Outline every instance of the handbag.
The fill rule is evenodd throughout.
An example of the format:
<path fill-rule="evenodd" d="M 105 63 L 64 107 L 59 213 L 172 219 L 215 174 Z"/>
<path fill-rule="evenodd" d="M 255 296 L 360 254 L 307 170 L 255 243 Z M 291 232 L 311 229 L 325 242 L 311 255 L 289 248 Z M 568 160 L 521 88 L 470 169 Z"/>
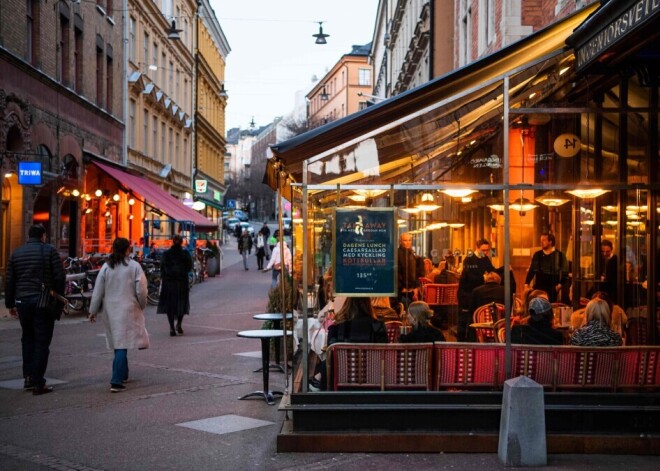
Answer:
<path fill-rule="evenodd" d="M 37 308 L 42 309 L 47 309 L 52 316 L 57 320 L 60 320 L 62 311 L 58 307 L 58 301 L 54 295 L 52 291 L 46 284 L 42 282 L 38 300 L 37 303 Z M 41 254 L 44 265 L 50 267 L 50 264 L 47 264 L 44 255 L 43 243 L 41 249 Z"/>

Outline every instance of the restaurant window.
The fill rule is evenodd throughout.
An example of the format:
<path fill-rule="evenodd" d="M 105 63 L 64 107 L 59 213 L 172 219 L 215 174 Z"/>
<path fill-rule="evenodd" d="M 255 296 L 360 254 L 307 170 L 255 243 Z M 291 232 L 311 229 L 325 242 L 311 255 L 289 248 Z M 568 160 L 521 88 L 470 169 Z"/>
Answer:
<path fill-rule="evenodd" d="M 114 84 L 114 67 L 113 60 L 111 55 L 106 55 L 106 109 L 110 114 L 113 110 Z M 113 50 L 109 44 L 107 47 L 109 54 Z"/>
<path fill-rule="evenodd" d="M 135 62 L 136 42 L 136 22 L 135 18 L 131 16 L 129 19 L 129 35 L 128 52 L 128 56 L 130 61 Z"/>
<path fill-rule="evenodd" d="M 75 91 L 79 94 L 82 94 L 83 90 L 84 57 L 83 54 L 83 34 L 82 30 L 78 28 L 74 28 L 74 75 L 73 73 L 74 82 L 73 86 Z"/>
<path fill-rule="evenodd" d="M 132 149 L 135 149 L 135 141 L 136 123 L 135 119 L 136 107 L 136 102 L 134 99 L 130 99 L 129 104 L 129 130 L 128 128 L 129 133 L 128 144 Z"/>
<path fill-rule="evenodd" d="M 367 86 L 371 85 L 371 71 L 370 69 L 360 68 L 358 71 L 358 85 L 363 86 Z"/>

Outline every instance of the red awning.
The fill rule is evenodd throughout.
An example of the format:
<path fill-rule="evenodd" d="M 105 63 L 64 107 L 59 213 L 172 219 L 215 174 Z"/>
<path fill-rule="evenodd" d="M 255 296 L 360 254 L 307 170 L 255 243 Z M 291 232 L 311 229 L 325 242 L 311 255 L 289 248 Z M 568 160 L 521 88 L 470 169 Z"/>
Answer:
<path fill-rule="evenodd" d="M 192 222 L 195 226 L 195 230 L 200 231 L 214 231 L 218 230 L 218 225 L 210 221 L 194 210 L 188 207 L 154 183 L 147 179 L 139 176 L 132 175 L 126 172 L 98 162 L 93 161 L 93 164 L 108 174 L 129 190 L 142 196 L 147 203 L 175 220 L 181 222 Z"/>

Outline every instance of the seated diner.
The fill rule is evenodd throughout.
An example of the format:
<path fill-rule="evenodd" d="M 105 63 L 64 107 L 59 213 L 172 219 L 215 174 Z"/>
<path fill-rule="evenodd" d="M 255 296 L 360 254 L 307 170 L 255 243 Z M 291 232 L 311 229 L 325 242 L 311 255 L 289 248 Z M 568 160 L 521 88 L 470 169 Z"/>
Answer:
<path fill-rule="evenodd" d="M 517 344 L 550 345 L 563 345 L 563 333 L 552 328 L 553 316 L 552 304 L 546 298 L 535 298 L 530 301 L 528 310 L 529 316 L 527 323 L 523 325 L 516 325 L 511 327 L 511 344 Z"/>
<path fill-rule="evenodd" d="M 610 316 L 609 307 L 606 301 L 599 298 L 590 300 L 585 309 L 586 323 L 584 326 L 576 330 L 571 337 L 570 344 L 580 346 L 618 346 L 622 345 L 622 336 L 609 328 L 610 322 L 609 323 Z"/>
<path fill-rule="evenodd" d="M 399 339 L 399 343 L 444 342 L 445 338 L 442 332 L 434 327 L 429 322 L 434 313 L 426 303 L 422 301 L 416 301 L 411 303 L 408 309 L 408 321 L 412 331 L 406 334 L 402 334 Z"/>

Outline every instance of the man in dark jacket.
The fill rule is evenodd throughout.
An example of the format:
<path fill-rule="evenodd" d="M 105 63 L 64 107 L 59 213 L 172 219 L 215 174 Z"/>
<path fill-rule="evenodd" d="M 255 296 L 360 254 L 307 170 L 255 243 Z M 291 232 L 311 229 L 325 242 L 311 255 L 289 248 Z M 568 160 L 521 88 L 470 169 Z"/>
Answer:
<path fill-rule="evenodd" d="M 476 243 L 476 249 L 473 254 L 465 258 L 463 265 L 463 269 L 459 283 L 458 299 L 459 305 L 459 310 L 457 330 L 457 337 L 458 341 L 475 341 L 476 337 L 473 329 L 467 329 L 470 323 L 471 313 L 470 309 L 471 301 L 471 296 L 473 289 L 484 284 L 484 273 L 496 271 L 489 257 L 490 253 L 490 242 L 485 239 L 479 239 Z"/>
<path fill-rule="evenodd" d="M 15 250 L 9 260 L 6 273 L 5 298 L 5 306 L 9 309 L 12 316 L 19 318 L 22 330 L 22 346 L 24 390 L 32 390 L 34 396 L 52 392 L 53 388 L 47 385 L 44 377 L 48 362 L 50 345 L 54 329 L 55 315 L 52 309 L 62 309 L 61 304 L 57 303 L 55 308 L 39 308 L 38 303 L 43 286 L 63 296 L 65 284 L 65 274 L 62 260 L 54 247 L 46 243 L 46 230 L 42 224 L 30 226 L 28 234 L 29 239 L 25 245 Z"/>
<path fill-rule="evenodd" d="M 485 282 L 486 283 L 472 290 L 470 310 L 471 315 L 473 315 L 476 309 L 482 306 L 493 302 L 504 305 L 505 303 L 505 291 L 504 287 L 501 283 L 501 277 L 495 272 L 489 272 L 484 275 Z"/>
<path fill-rule="evenodd" d="M 413 301 L 418 300 L 418 290 L 419 278 L 423 276 L 423 270 L 420 270 L 420 263 L 417 262 L 419 258 L 414 252 L 412 248 L 412 234 L 405 232 L 400 235 L 399 246 L 397 256 L 398 297 L 394 301 L 395 305 L 399 302 L 403 303 L 406 308 Z"/>
<path fill-rule="evenodd" d="M 530 288 L 530 283 L 534 280 L 533 287 L 547 292 L 551 303 L 557 302 L 559 293 L 564 287 L 564 291 L 568 291 L 568 263 L 564 254 L 554 247 L 556 242 L 554 234 L 549 233 L 543 233 L 540 237 L 540 241 L 541 249 L 533 254 L 532 261 L 525 280 L 525 289 Z M 562 292 L 562 299 L 567 299 L 566 293 Z"/>

